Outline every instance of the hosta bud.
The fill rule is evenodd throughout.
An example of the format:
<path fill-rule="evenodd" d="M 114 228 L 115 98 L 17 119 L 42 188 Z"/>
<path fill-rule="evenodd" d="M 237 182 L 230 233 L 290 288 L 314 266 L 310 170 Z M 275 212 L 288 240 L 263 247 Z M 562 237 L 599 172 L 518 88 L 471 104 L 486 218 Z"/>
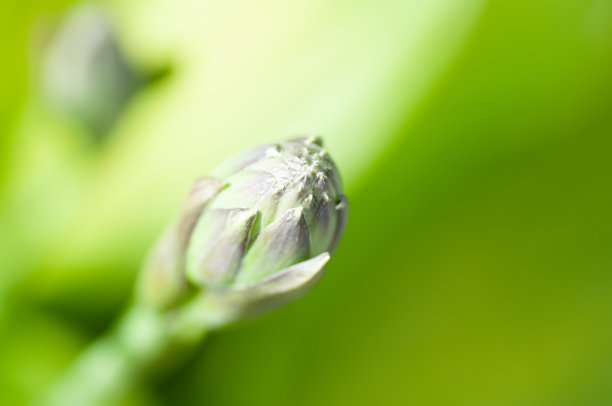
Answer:
<path fill-rule="evenodd" d="M 157 69 L 150 71 L 144 71 L 132 64 L 121 46 L 119 35 L 113 24 L 111 17 L 102 5 L 80 2 L 70 9 L 66 17 L 52 35 L 45 33 L 40 35 L 41 41 L 50 36 L 50 41 L 40 49 L 41 67 L 40 75 L 41 95 L 54 111 L 78 121 L 99 140 L 112 128 L 133 96 L 146 85 L 160 79 L 168 73 L 168 69 Z"/>
<path fill-rule="evenodd" d="M 347 214 L 347 204 L 335 165 L 324 149 L 319 138 L 310 137 L 297 139 L 278 144 L 257 147 L 223 163 L 213 173 L 213 179 L 202 179 L 198 181 L 178 222 L 168 231 L 151 258 L 142 284 L 146 298 L 164 306 L 175 302 L 183 296 L 181 288 L 188 282 L 197 287 L 210 304 L 222 309 L 233 319 L 264 311 L 301 294 L 321 275 L 330 253 L 334 250 L 344 230 Z"/>

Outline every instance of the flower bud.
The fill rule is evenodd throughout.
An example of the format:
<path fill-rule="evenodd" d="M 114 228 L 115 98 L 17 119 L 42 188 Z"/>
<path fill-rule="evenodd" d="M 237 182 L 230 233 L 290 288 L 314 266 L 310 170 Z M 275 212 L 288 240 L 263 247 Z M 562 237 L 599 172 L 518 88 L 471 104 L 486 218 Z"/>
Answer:
<path fill-rule="evenodd" d="M 342 190 L 337 169 L 318 138 L 311 137 L 292 140 L 280 144 L 260 146 L 227 161 L 212 172 L 215 179 L 199 180 L 179 221 L 166 234 L 145 274 L 158 276 L 144 278 L 144 291 L 151 280 L 157 280 L 159 285 L 175 286 L 163 294 L 156 292 L 148 295 L 150 300 L 162 306 L 177 302 L 185 294 L 175 287 L 191 283 L 218 308 L 223 307 L 228 320 L 252 315 L 276 306 L 301 294 L 314 283 L 322 273 L 331 253 L 335 248 L 345 227 L 347 214 L 347 202 Z"/>
<path fill-rule="evenodd" d="M 39 51 L 40 65 L 39 79 L 42 98 L 54 112 L 77 121 L 100 142 L 119 119 L 132 97 L 149 84 L 166 76 L 169 72 L 168 68 L 145 70 L 134 65 L 122 47 L 120 35 L 114 26 L 111 16 L 102 5 L 80 2 L 68 10 L 68 14 L 53 32 L 41 31 L 39 35 L 41 46 Z"/>

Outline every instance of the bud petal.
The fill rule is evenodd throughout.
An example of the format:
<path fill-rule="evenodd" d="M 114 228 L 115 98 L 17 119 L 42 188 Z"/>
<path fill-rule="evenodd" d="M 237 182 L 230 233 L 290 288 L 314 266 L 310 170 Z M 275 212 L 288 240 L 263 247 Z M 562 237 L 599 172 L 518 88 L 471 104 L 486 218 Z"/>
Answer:
<path fill-rule="evenodd" d="M 309 222 L 311 233 L 311 238 L 312 250 L 311 255 L 316 255 L 329 250 L 332 241 L 334 236 L 337 222 L 334 205 L 335 204 L 325 192 L 321 196 L 312 200 L 312 207 L 310 211 L 313 215 Z"/>
<path fill-rule="evenodd" d="M 240 207 L 245 207 L 256 208 L 260 202 L 274 199 L 269 199 L 269 195 L 277 193 L 277 188 L 274 184 L 274 176 L 270 173 L 248 169 L 240 172 L 228 178 L 227 183 L 232 186 L 229 187 L 215 199 L 212 208 L 219 208 L 230 209 Z"/>
<path fill-rule="evenodd" d="M 335 233 L 329 248 L 330 252 L 333 252 L 336 248 L 343 234 L 348 216 L 348 201 L 345 195 L 341 195 L 338 200 L 337 204 L 335 206 L 337 221 Z"/>
<path fill-rule="evenodd" d="M 326 252 L 316 257 L 298 263 L 275 273 L 249 286 L 241 289 L 252 293 L 257 292 L 263 296 L 282 294 L 300 289 L 313 282 L 321 276 L 325 265 L 330 260 L 330 254 Z"/>
<path fill-rule="evenodd" d="M 256 209 L 218 209 L 207 211 L 197 224 L 188 247 L 187 258 L 187 276 L 194 283 L 206 286 L 221 286 L 232 281 L 240 268 L 240 264 L 248 243 L 250 234 L 258 214 Z"/>
<path fill-rule="evenodd" d="M 241 288 L 236 288 L 233 294 L 242 296 L 245 303 L 249 304 L 242 309 L 243 313 L 242 316 L 253 316 L 273 309 L 285 303 L 298 298 L 309 290 L 318 280 L 324 274 L 324 268 L 330 257 L 330 253 L 323 253 L 318 256 L 286 268 L 255 283 Z"/>
<path fill-rule="evenodd" d="M 309 290 L 324 273 L 324 268 L 330 257 L 329 253 L 324 253 L 318 256 L 286 268 L 257 282 L 243 286 L 235 286 L 209 291 L 206 295 L 200 296 L 186 312 L 188 321 L 195 325 L 200 325 L 210 329 L 220 328 L 235 321 L 253 317 L 279 307 L 288 302 L 298 298 Z"/>
<path fill-rule="evenodd" d="M 303 203 L 308 195 L 308 191 L 304 182 L 303 179 L 298 179 L 283 190 L 283 193 L 279 196 L 278 201 L 278 205 L 277 209 L 278 213 L 284 213 L 288 210 L 298 207 L 304 207 Z M 307 215 L 307 211 L 303 214 Z"/>
<path fill-rule="evenodd" d="M 246 284 L 260 280 L 284 268 L 297 263 L 307 258 L 310 252 L 309 233 L 308 227 L 303 214 L 303 207 L 288 210 L 277 220 L 272 223 L 261 232 L 249 250 L 243 261 L 241 270 L 236 279 L 237 284 Z"/>
<path fill-rule="evenodd" d="M 199 178 L 194 184 L 184 203 L 182 211 L 178 219 L 164 233 L 147 259 L 138 286 L 140 296 L 146 301 L 154 304 L 159 307 L 164 307 L 174 302 L 184 289 L 185 279 L 183 275 L 184 259 L 188 240 L 199 217 L 205 206 L 226 186 L 225 182 L 210 178 Z"/>
<path fill-rule="evenodd" d="M 225 161 L 213 171 L 213 176 L 224 179 L 267 157 L 274 156 L 280 154 L 280 147 L 277 145 L 263 145 L 251 149 Z"/>
<path fill-rule="evenodd" d="M 194 184 L 183 205 L 182 214 L 178 226 L 178 237 L 180 241 L 183 254 L 190 236 L 204 208 L 210 201 L 214 197 L 226 187 L 226 182 L 211 178 L 199 178 Z"/>

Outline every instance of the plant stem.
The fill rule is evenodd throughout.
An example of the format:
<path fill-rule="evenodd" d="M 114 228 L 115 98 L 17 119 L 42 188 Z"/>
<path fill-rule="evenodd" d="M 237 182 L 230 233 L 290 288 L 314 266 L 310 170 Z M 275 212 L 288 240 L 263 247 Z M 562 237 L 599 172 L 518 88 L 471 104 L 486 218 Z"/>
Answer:
<path fill-rule="evenodd" d="M 45 398 L 33 405 L 38 406 L 105 406 L 117 404 L 149 368 L 166 353 L 169 347 L 173 345 L 174 337 L 168 325 L 168 316 L 146 307 L 134 305 L 125 314 L 114 328 L 95 342 L 83 352 L 53 386 Z"/>

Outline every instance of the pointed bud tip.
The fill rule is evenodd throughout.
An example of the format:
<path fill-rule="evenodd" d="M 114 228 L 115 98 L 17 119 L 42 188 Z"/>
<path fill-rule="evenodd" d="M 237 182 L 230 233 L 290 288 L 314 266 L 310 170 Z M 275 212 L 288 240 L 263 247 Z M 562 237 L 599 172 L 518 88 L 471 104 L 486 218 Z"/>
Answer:
<path fill-rule="evenodd" d="M 304 142 L 307 144 L 314 144 L 319 146 L 320 147 L 324 146 L 323 145 L 323 141 L 321 137 L 317 135 L 309 135 L 304 138 Z"/>
<path fill-rule="evenodd" d="M 298 220 L 302 217 L 304 209 L 301 205 L 297 207 L 287 210 L 284 217 L 288 220 L 293 220 L 297 221 Z"/>

